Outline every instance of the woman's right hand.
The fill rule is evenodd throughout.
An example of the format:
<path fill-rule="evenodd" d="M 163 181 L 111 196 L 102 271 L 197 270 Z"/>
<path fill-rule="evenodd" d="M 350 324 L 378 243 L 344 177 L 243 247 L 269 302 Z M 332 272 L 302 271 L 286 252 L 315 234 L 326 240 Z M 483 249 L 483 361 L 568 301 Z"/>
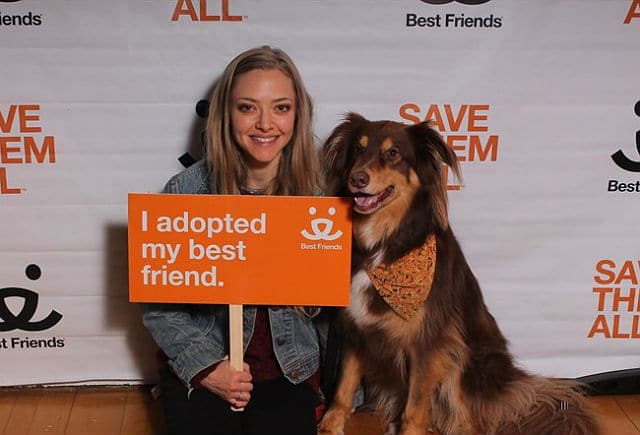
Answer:
<path fill-rule="evenodd" d="M 201 382 L 201 385 L 224 399 L 236 408 L 242 408 L 247 405 L 251 397 L 250 393 L 253 389 L 252 378 L 248 363 L 243 363 L 243 371 L 239 371 L 231 367 L 229 359 L 221 361 Z"/>

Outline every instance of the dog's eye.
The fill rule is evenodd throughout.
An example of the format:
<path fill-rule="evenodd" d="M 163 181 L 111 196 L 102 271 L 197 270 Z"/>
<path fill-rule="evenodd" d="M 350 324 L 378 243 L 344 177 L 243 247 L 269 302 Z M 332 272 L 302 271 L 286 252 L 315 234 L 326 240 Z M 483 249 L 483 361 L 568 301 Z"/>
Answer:
<path fill-rule="evenodd" d="M 392 161 L 394 161 L 400 158 L 400 154 L 397 148 L 392 148 L 386 151 L 384 156 L 387 160 Z"/>
<path fill-rule="evenodd" d="M 354 148 L 354 152 L 357 154 L 363 153 L 366 148 L 360 144 L 355 144 Z"/>

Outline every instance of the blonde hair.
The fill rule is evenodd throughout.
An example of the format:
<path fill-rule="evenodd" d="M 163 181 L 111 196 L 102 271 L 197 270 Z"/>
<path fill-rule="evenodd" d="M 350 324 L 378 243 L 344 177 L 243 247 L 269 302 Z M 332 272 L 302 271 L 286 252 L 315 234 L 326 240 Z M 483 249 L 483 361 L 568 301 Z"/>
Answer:
<path fill-rule="evenodd" d="M 211 95 L 206 130 L 206 157 L 211 177 L 211 192 L 219 194 L 240 194 L 239 186 L 246 178 L 247 168 L 242 153 L 234 141 L 231 129 L 231 119 L 229 99 L 237 76 L 258 69 L 268 70 L 273 69 L 280 71 L 292 80 L 296 98 L 296 108 L 294 130 L 291 140 L 284 149 L 280 158 L 277 175 L 267 188 L 266 194 L 293 195 L 316 195 L 321 185 L 320 166 L 312 129 L 313 106 L 312 101 L 303 84 L 300 74 L 290 57 L 280 49 L 263 46 L 248 50 L 240 54 L 229 63 L 216 83 Z"/>
<path fill-rule="evenodd" d="M 277 176 L 269 185 L 265 193 L 281 195 L 315 195 L 321 190 L 322 182 L 318 153 L 312 131 L 313 105 L 312 100 L 305 88 L 298 70 L 290 57 L 282 50 L 266 46 L 262 46 L 245 51 L 232 60 L 227 66 L 217 81 L 211 94 L 209 112 L 206 127 L 206 158 L 211 179 L 211 192 L 215 194 L 240 194 L 239 185 L 246 179 L 247 167 L 239 147 L 235 144 L 231 130 L 230 97 L 237 76 L 257 69 L 269 70 L 274 69 L 281 72 L 291 79 L 296 97 L 294 130 L 291 140 L 284 149 L 280 158 Z M 311 318 L 319 315 L 320 307 L 293 307 L 301 315 Z"/>

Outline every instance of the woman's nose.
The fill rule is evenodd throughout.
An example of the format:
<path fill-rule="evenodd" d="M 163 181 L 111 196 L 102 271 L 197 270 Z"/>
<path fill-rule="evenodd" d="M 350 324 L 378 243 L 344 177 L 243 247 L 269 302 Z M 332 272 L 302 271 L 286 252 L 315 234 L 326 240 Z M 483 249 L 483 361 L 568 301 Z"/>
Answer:
<path fill-rule="evenodd" d="M 268 112 L 264 111 L 260 113 L 256 123 L 256 128 L 262 131 L 268 131 L 271 127 L 271 122 L 270 115 Z"/>

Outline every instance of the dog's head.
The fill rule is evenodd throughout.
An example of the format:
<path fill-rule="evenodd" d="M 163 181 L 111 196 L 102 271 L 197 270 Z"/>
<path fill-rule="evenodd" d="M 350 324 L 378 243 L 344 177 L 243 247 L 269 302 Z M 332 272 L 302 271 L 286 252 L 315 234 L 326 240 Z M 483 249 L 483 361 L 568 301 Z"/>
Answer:
<path fill-rule="evenodd" d="M 324 145 L 322 152 L 322 161 L 327 178 L 327 186 L 330 194 L 341 196 L 352 196 L 354 200 L 354 232 L 360 232 L 361 242 L 369 247 L 382 241 L 397 231 L 410 212 L 425 214 L 418 216 L 431 231 L 448 228 L 446 185 L 443 176 L 443 164 L 448 165 L 460 179 L 459 165 L 455 154 L 436 131 L 425 122 L 410 126 L 392 121 L 370 121 L 355 113 L 349 113 L 343 123 L 336 127 Z"/>

